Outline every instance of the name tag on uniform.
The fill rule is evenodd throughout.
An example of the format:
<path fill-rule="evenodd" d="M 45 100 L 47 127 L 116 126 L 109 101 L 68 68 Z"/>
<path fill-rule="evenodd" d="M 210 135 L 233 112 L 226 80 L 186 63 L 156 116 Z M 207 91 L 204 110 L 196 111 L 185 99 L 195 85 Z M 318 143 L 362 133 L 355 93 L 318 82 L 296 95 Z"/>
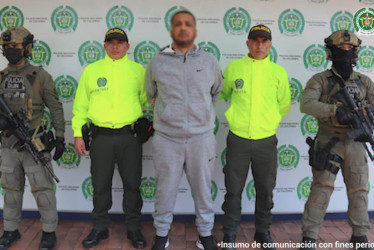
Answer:
<path fill-rule="evenodd" d="M 15 76 L 11 75 L 7 77 L 5 81 L 4 88 L 10 90 L 22 90 L 24 85 L 24 77 L 22 76 Z"/>

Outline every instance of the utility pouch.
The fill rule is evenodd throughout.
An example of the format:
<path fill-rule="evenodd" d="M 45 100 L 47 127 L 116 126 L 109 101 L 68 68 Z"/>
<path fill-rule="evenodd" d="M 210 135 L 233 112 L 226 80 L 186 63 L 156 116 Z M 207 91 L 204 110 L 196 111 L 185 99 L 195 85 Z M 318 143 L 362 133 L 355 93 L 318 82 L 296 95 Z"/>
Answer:
<path fill-rule="evenodd" d="M 319 151 L 317 147 L 318 142 L 318 138 L 312 139 L 311 137 L 307 137 L 306 142 L 309 146 L 308 155 L 309 153 L 309 165 L 315 169 L 318 170 L 324 170 L 324 164 L 321 164 L 321 159 L 318 159 L 322 156 L 318 155 Z"/>
<path fill-rule="evenodd" d="M 309 137 L 305 140 L 310 147 L 309 152 L 308 150 L 309 156 L 309 165 L 316 170 L 323 171 L 321 170 L 326 170 L 336 175 L 338 172 L 340 168 L 336 165 L 331 163 L 331 161 L 339 163 L 340 163 L 344 162 L 342 158 L 336 154 L 332 154 L 330 151 L 333 146 L 337 143 L 339 139 L 334 137 L 322 148 L 320 150 L 318 147 L 318 138 L 317 138 L 313 140 L 313 139 Z"/>

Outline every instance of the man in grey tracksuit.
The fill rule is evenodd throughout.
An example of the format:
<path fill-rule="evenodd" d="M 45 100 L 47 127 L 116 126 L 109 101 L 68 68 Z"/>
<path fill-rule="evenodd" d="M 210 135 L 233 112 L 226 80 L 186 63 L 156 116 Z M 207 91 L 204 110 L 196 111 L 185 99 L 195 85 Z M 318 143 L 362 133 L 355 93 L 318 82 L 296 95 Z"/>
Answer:
<path fill-rule="evenodd" d="M 156 234 L 155 242 L 152 249 L 165 249 L 168 245 L 168 232 L 173 219 L 173 211 L 177 196 L 177 190 L 184 170 L 194 195 L 197 228 L 199 232 L 198 246 L 202 249 L 218 249 L 211 234 L 214 221 L 214 212 L 212 206 L 212 200 L 210 192 L 211 184 L 211 176 L 216 156 L 216 141 L 213 133 L 215 117 L 214 104 L 222 87 L 222 75 L 217 61 L 214 57 L 193 43 L 196 33 L 196 24 L 194 16 L 189 11 L 182 11 L 175 14 L 172 19 L 172 28 L 170 33 L 174 43 L 160 50 L 159 54 L 151 60 L 146 73 L 146 88 L 148 100 L 154 104 L 154 128 L 156 132 L 153 139 L 153 157 L 157 190 L 155 201 L 155 211 L 153 215 Z"/>

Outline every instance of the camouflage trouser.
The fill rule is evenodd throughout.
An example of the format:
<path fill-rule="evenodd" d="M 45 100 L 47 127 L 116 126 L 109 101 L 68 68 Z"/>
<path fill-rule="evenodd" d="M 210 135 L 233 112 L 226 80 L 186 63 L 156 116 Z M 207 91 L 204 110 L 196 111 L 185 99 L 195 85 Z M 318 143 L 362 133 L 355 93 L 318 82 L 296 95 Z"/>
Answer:
<path fill-rule="evenodd" d="M 370 224 L 368 214 L 368 168 L 366 156 L 366 152 L 363 147 L 362 143 L 348 139 L 344 140 L 339 140 L 337 144 L 331 149 L 331 152 L 338 155 L 343 158 L 343 162 L 340 167 L 346 187 L 348 199 L 348 222 L 352 228 L 353 235 L 358 236 L 366 235 L 370 228 Z M 303 236 L 315 239 L 317 239 L 319 231 L 321 225 L 329 203 L 330 197 L 334 189 L 334 183 L 337 176 L 327 170 L 319 171 L 312 169 L 313 175 L 313 180 L 310 193 L 305 208 L 302 220 L 303 226 Z M 326 142 L 329 138 L 319 138 L 320 140 Z"/>
<path fill-rule="evenodd" d="M 17 149 L 2 148 L 1 159 L 2 160 L 0 170 L 2 174 L 1 177 L 1 184 L 4 190 L 4 209 L 3 213 L 4 221 L 4 230 L 11 231 L 18 229 L 18 223 L 21 217 L 22 205 L 25 182 L 25 175 L 27 175 L 30 186 L 41 216 L 42 226 L 43 231 L 48 232 L 54 232 L 57 227 L 58 220 L 56 204 L 56 200 L 53 188 L 53 179 L 45 168 L 41 165 L 36 164 L 29 152 L 25 151 L 17 152 Z"/>

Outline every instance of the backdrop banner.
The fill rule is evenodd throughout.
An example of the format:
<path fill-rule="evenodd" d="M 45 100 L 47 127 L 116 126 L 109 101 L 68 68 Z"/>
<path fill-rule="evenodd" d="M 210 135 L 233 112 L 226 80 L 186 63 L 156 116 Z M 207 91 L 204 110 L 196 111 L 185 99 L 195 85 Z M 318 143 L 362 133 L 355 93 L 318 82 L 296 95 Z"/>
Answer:
<path fill-rule="evenodd" d="M 271 60 L 283 66 L 288 72 L 292 98 L 292 107 L 290 113 L 283 119 L 277 132 L 278 141 L 278 168 L 277 183 L 274 192 L 274 214 L 302 213 L 308 196 L 312 179 L 312 175 L 308 160 L 308 147 L 304 140 L 309 136 L 315 137 L 318 127 L 316 118 L 299 112 L 300 97 L 307 80 L 314 74 L 329 68 L 331 64 L 326 58 L 324 39 L 334 31 L 341 29 L 347 29 L 356 33 L 362 41 L 358 62 L 355 69 L 374 79 L 374 0 L 238 0 L 234 1 L 218 0 L 164 0 L 160 1 L 144 0 L 82 0 L 78 1 L 74 0 L 1 0 L 0 11 L 0 32 L 13 25 L 24 26 L 34 35 L 35 41 L 30 62 L 45 68 L 52 76 L 65 111 L 67 148 L 60 160 L 53 163 L 55 172 L 61 181 L 55 185 L 58 209 L 62 212 L 92 212 L 92 191 L 89 156 L 80 157 L 74 150 L 74 140 L 71 128 L 72 110 L 75 93 L 83 68 L 89 64 L 104 57 L 105 53 L 103 46 L 105 32 L 110 28 L 118 27 L 127 31 L 130 45 L 129 58 L 146 66 L 150 59 L 157 54 L 159 49 L 171 43 L 170 32 L 170 18 L 178 10 L 187 9 L 196 16 L 198 35 L 195 42 L 217 58 L 223 72 L 228 63 L 235 59 L 245 57 L 248 52 L 246 45 L 247 36 L 251 25 L 266 24 L 272 30 L 273 44 L 270 51 Z M 223 169 L 225 164 L 226 138 L 229 129 L 224 114 L 230 104 L 220 99 L 216 106 L 216 122 L 217 154 L 211 189 L 215 212 L 220 215 L 225 192 Z M 144 202 L 143 213 L 148 214 L 153 212 L 156 189 L 151 144 L 149 140 L 144 146 L 142 183 L 140 188 Z M 178 190 L 178 197 L 175 209 L 175 214 L 194 214 L 193 194 L 184 175 Z M 347 199 L 345 186 L 340 172 L 335 185 L 328 212 L 344 212 L 347 208 Z M 250 170 L 242 197 L 242 214 L 254 214 L 255 192 L 252 175 Z M 121 213 L 123 189 L 119 174 L 116 170 L 113 181 L 113 202 L 112 213 Z M 27 181 L 24 197 L 24 210 L 38 210 Z M 369 162 L 370 175 L 368 187 L 372 193 L 374 183 L 373 174 L 373 162 Z M 51 130 L 49 111 L 45 110 L 44 123 Z M 0 56 L 0 70 L 8 65 L 5 57 Z M 369 209 L 374 210 L 374 200 L 370 194 Z M 0 189 L 0 209 L 3 205 L 3 190 Z M 152 111 L 145 110 L 146 115 L 152 119 Z"/>

